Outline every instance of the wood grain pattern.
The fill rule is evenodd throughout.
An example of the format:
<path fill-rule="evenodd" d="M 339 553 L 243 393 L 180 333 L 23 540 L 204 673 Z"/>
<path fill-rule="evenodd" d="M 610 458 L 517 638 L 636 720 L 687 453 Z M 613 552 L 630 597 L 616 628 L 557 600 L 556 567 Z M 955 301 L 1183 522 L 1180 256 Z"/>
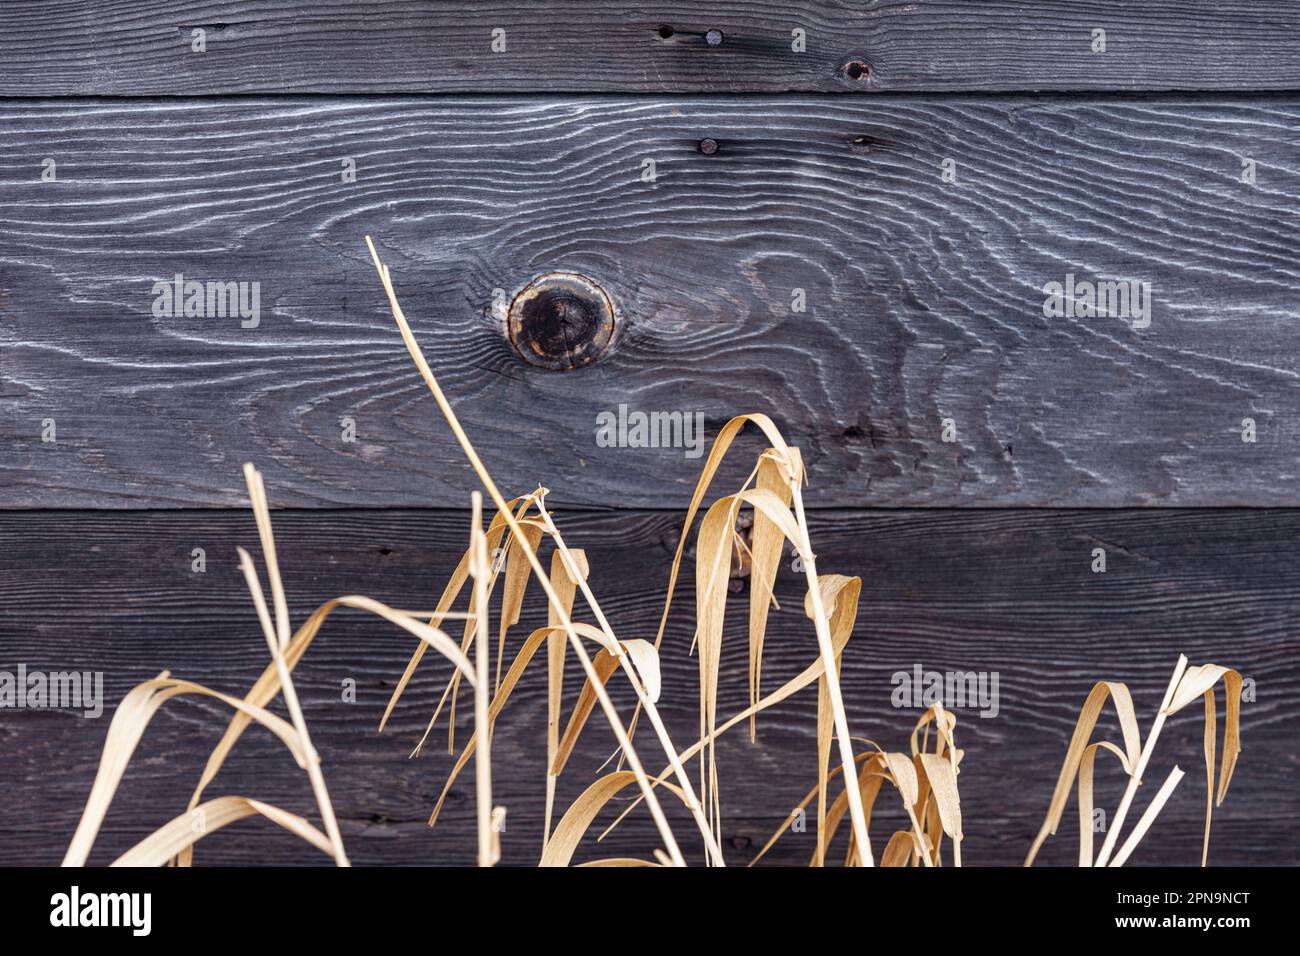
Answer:
<path fill-rule="evenodd" d="M 788 98 L 401 99 L 10 102 L 0 105 L 0 468 L 3 507 L 239 506 L 245 500 L 238 465 L 252 459 L 264 470 L 276 506 L 464 506 L 473 482 L 398 340 L 361 241 L 370 232 L 384 250 L 416 332 L 494 474 L 512 489 L 540 480 L 573 505 L 683 506 L 699 469 L 680 449 L 597 448 L 597 414 L 618 409 L 702 411 L 710 435 L 733 413 L 769 411 L 811 463 L 813 505 L 1294 505 L 1300 350 L 1300 146 L 1296 98 Z M 611 351 L 591 367 L 562 374 L 524 366 L 505 339 L 502 305 L 534 276 L 555 269 L 589 274 L 611 294 L 620 317 Z M 1152 282 L 1153 318 L 1145 330 L 1119 318 L 1045 318 L 1043 286 L 1071 275 Z M 260 325 L 244 330 L 235 318 L 155 319 L 153 285 L 180 273 L 193 280 L 260 282 Z M 1240 182 L 1243 156 L 1257 162 L 1257 185 Z M 41 182 L 41 159 L 56 159 L 58 182 Z M 342 158 L 357 161 L 357 182 L 342 183 Z M 1258 442 L 1242 443 L 1245 417 L 1257 421 Z M 713 157 L 696 149 L 705 134 L 722 144 Z M 807 312 L 792 313 L 793 289 L 805 289 Z M 344 442 L 341 418 L 355 420 L 357 442 Z M 956 161 L 957 183 L 941 180 L 944 159 Z M 57 442 L 41 441 L 43 420 L 55 420 Z M 942 442 L 942 419 L 955 421 L 956 442 Z M 655 160 L 656 181 L 642 181 L 645 160 Z"/>
<path fill-rule="evenodd" d="M 891 673 L 912 668 L 999 671 L 1001 709 L 993 720 L 963 710 L 965 855 L 969 865 L 1019 864 L 1043 816 L 1079 705 L 1096 678 L 1127 680 L 1146 728 L 1177 653 L 1240 667 L 1257 685 L 1257 700 L 1243 705 L 1244 749 L 1232 789 L 1217 816 L 1211 862 L 1296 864 L 1300 815 L 1291 703 L 1300 689 L 1295 621 L 1300 610 L 1300 512 L 1161 510 L 1135 511 L 821 512 L 813 520 L 821 568 L 865 576 L 859 627 L 845 654 L 843 679 L 852 732 L 901 747 L 916 713 L 890 707 Z M 103 670 L 109 702 L 163 668 L 235 694 L 245 691 L 262 667 L 266 651 L 234 564 L 233 548 L 257 541 L 251 516 L 212 512 L 0 513 L 0 668 Z M 436 744 L 418 760 L 407 759 L 447 674 L 433 662 L 422 668 L 384 736 L 373 729 L 410 650 L 410 639 L 356 613 L 333 618 L 300 667 L 298 683 L 353 860 L 359 863 L 469 863 L 473 857 L 471 779 L 460 781 L 437 829 L 423 824 L 452 761 Z M 461 512 L 277 512 L 276 529 L 294 620 L 340 593 L 365 593 L 399 606 L 423 606 L 443 583 L 466 533 Z M 57 863 L 84 803 L 108 724 L 63 712 L 0 710 L 0 863 Z M 733 733 L 720 748 L 726 847 L 731 863 L 745 863 L 813 778 L 815 703 L 805 692 L 762 716 L 757 746 Z M 206 702 L 169 704 L 145 736 L 91 862 L 104 862 L 180 810 L 226 715 Z M 596 589 L 615 628 L 624 636 L 652 636 L 679 518 L 672 513 L 560 514 L 570 544 L 588 549 Z M 526 675 L 495 733 L 497 797 L 509 808 L 504 850 L 507 863 L 534 863 L 539 848 L 546 696 L 541 671 Z M 1194 865 L 1199 858 L 1203 797 L 1200 716 L 1195 707 L 1169 723 L 1150 775 L 1159 780 L 1176 760 L 1189 774 L 1133 863 Z M 302 776 L 268 735 L 250 732 L 211 792 L 249 794 L 311 814 L 311 798 Z M 664 720 L 683 747 L 695 728 L 697 662 L 687 655 L 693 620 L 688 572 L 680 610 L 664 642 Z M 769 689 L 799 672 L 816 653 L 789 563 L 780 576 L 764 671 Z M 242 823 L 200 844 L 198 863 L 326 862 L 268 825 Z M 734 714 L 746 701 L 744 595 L 736 596 L 726 631 L 720 710 Z M 561 804 L 573 799 L 611 748 L 612 736 L 593 722 L 560 789 Z M 650 853 L 655 837 L 647 817 L 637 816 L 602 846 L 585 845 L 579 857 Z M 1074 810 L 1041 856 L 1044 864 L 1073 863 Z M 801 863 L 811 851 L 811 834 L 795 834 L 780 843 L 772 862 Z M 512 647 L 544 616 L 534 587 Z M 1119 782 L 1106 766 L 1099 806 L 1115 806 Z M 1091 549 L 1108 550 L 1107 573 L 1089 572 Z M 357 680 L 358 703 L 340 703 L 341 680 Z M 193 547 L 207 549 L 207 573 L 189 570 Z M 892 807 L 883 809 L 878 831 L 897 821 Z M 689 838 L 689 818 L 677 813 L 677 833 Z M 630 711 L 627 689 L 617 685 L 615 699 Z M 654 743 L 638 736 L 648 759 Z"/>
<path fill-rule="evenodd" d="M 1285 0 L 1152 0 L 1139 4 L 1117 0 L 951 3 L 934 0 L 744 0 L 623 6 L 599 0 L 459 3 L 446 0 L 351 0 L 328 3 L 181 2 L 177 0 L 43 3 L 38 0 L 8 0 L 0 40 L 0 96 L 258 93 L 787 91 L 1294 89 L 1300 81 L 1300 13 Z M 205 29 L 206 52 L 192 52 L 193 29 Z M 852 80 L 845 65 L 857 62 L 869 68 L 865 79 Z M 1092 51 L 1095 29 L 1106 30 L 1105 53 Z M 722 31 L 722 44 L 709 47 L 704 38 L 710 28 Z M 495 29 L 505 30 L 505 49 L 492 52 Z M 794 29 L 805 31 L 805 51 L 794 52 Z"/>

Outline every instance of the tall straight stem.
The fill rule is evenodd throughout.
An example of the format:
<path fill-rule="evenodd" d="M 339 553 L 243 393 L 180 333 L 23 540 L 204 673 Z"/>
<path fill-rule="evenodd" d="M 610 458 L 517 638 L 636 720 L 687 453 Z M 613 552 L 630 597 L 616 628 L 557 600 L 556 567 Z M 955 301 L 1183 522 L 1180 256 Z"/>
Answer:
<path fill-rule="evenodd" d="M 1114 816 L 1100 852 L 1094 865 L 1098 867 L 1106 866 L 1120 833 L 1121 829 L 1157 740 L 1167 716 L 1166 711 L 1187 666 L 1186 655 L 1180 655 L 1161 704 L 1119 805 Z"/>
<path fill-rule="evenodd" d="M 478 737 L 476 752 L 476 798 L 478 833 L 478 862 L 481 867 L 493 866 L 493 836 L 491 828 L 491 767 L 490 752 L 491 740 L 487 694 L 489 642 L 487 584 L 488 568 L 485 539 L 482 528 L 482 495 L 476 490 L 472 495 L 471 554 L 471 572 L 473 576 L 473 601 L 475 617 L 476 647 L 475 725 Z"/>
<path fill-rule="evenodd" d="M 464 432 L 455 413 L 436 380 L 406 321 L 395 296 L 387 268 L 381 263 L 372 243 L 366 239 L 382 280 L 401 334 L 411 356 L 471 465 L 518 542 L 550 604 L 558 613 L 570 643 L 598 700 L 619 745 L 627 755 L 629 766 L 646 800 L 671 862 L 676 866 L 685 866 L 678 845 L 642 765 L 632 748 L 621 720 L 585 648 L 537 556 L 528 544 L 521 527 Z"/>
<path fill-rule="evenodd" d="M 299 738 L 306 770 L 337 865 L 343 867 L 350 866 L 320 766 L 320 758 L 312 743 L 283 652 L 288 643 L 277 638 L 255 570 L 247 553 L 240 549 L 241 569 L 244 576 L 272 656 L 292 723 Z M 252 473 L 260 484 L 260 475 Z M 250 477 L 250 491 L 254 483 Z"/>
<path fill-rule="evenodd" d="M 617 660 L 633 687 L 640 701 L 644 701 L 645 711 L 669 760 L 679 785 L 686 796 L 688 806 L 706 843 L 706 850 L 713 865 L 726 866 L 721 850 L 690 785 L 689 779 L 655 706 L 645 691 L 635 670 L 622 650 L 587 581 L 572 564 L 571 559 L 547 510 L 540 509 L 549 531 L 559 548 L 569 574 L 575 581 L 596 618 L 600 628 L 619 651 Z"/>
<path fill-rule="evenodd" d="M 859 858 L 864 866 L 875 866 L 860 793 L 856 783 L 855 765 L 835 659 L 834 649 L 820 589 L 797 475 L 793 477 L 793 503 L 803 539 L 799 549 L 807 580 L 815 627 L 826 683 L 830 698 L 839 752 L 841 759 L 852 826 Z"/>

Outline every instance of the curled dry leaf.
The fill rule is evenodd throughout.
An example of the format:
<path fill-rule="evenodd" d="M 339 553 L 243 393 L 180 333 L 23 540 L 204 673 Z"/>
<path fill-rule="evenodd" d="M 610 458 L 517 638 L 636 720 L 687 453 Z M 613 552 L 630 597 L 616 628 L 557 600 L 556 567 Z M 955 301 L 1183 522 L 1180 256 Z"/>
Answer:
<path fill-rule="evenodd" d="M 1165 720 L 1203 696 L 1205 709 L 1204 747 L 1207 777 L 1206 815 L 1202 849 L 1202 866 L 1207 863 L 1212 809 L 1224 799 L 1240 750 L 1240 706 L 1242 678 L 1237 671 L 1214 664 L 1188 666 L 1186 657 L 1180 655 L 1162 702 L 1145 741 L 1141 737 L 1128 688 L 1122 683 L 1101 682 L 1095 685 L 1080 713 L 1045 821 L 1024 863 L 1031 866 L 1045 838 L 1056 831 L 1076 773 L 1078 777 L 1080 842 L 1079 866 L 1119 866 L 1128 860 L 1184 774 L 1175 767 L 1115 857 L 1111 856 Z M 1129 779 L 1120 804 L 1113 815 L 1102 849 L 1094 856 L 1092 826 L 1094 763 L 1098 748 L 1114 754 Z M 1124 742 L 1122 749 L 1111 741 L 1088 742 L 1107 696 L 1114 700 Z M 1214 782 L 1216 731 L 1214 688 L 1220 680 L 1224 683 L 1226 703 L 1224 750 L 1216 795 Z"/>
<path fill-rule="evenodd" d="M 279 825 L 330 856 L 334 852 L 330 839 L 302 817 L 263 802 L 242 797 L 226 796 L 207 801 L 175 818 L 138 843 L 110 865 L 116 867 L 150 867 L 162 865 L 202 838 L 236 821 L 258 814 Z"/>

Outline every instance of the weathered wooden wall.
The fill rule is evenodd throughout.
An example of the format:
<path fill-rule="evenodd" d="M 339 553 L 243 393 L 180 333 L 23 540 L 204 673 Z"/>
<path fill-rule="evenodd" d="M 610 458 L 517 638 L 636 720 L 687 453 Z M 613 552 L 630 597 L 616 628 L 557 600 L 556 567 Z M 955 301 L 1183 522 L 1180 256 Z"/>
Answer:
<path fill-rule="evenodd" d="M 653 636 L 678 526 L 700 463 L 679 451 L 597 447 L 596 414 L 619 407 L 704 412 L 710 434 L 733 413 L 766 410 L 806 455 L 820 567 L 865 577 L 859 626 L 844 658 L 844 685 L 853 733 L 900 745 L 916 714 L 890 706 L 890 673 L 913 667 L 998 671 L 1002 710 L 995 720 L 961 713 L 968 864 L 1018 864 L 1042 818 L 1078 707 L 1094 679 L 1129 680 L 1145 725 L 1178 654 L 1238 666 L 1255 684 L 1236 781 L 1217 817 L 1212 863 L 1298 862 L 1297 750 L 1285 719 L 1300 685 L 1294 594 L 1300 593 L 1296 443 L 1300 428 L 1300 10 L 1294 2 L 728 2 L 619 9 L 603 3 L 467 4 L 346 0 L 331 5 L 173 2 L 49 4 L 12 0 L 0 19 L 0 669 L 103 670 L 109 703 L 162 669 L 241 694 L 266 655 L 232 558 L 256 540 L 238 469 L 248 459 L 265 471 L 295 620 L 334 595 L 361 592 L 405 607 L 429 604 L 463 544 L 471 476 L 399 343 L 361 240 L 375 236 L 426 351 L 493 473 L 512 492 L 547 484 L 569 541 L 593 555 L 594 582 L 620 635 Z M 472 861 L 472 785 L 459 783 L 436 831 L 423 825 L 452 761 L 437 748 L 407 760 L 446 673 L 428 663 L 384 736 L 373 729 L 412 643 L 377 622 L 343 613 L 300 667 L 301 688 L 353 860 L 368 864 Z M 83 806 L 108 724 L 61 712 L 0 710 L 0 863 L 57 863 Z M 757 745 L 736 734 L 721 746 L 726 853 L 743 864 L 812 783 L 814 700 L 806 693 L 766 714 Z M 591 366 L 563 374 L 524 364 L 507 341 L 500 301 L 551 270 L 575 270 L 602 284 L 618 312 L 613 345 Z M 91 862 L 104 863 L 182 808 L 225 713 L 190 701 L 167 706 L 143 740 Z M 525 679 L 494 738 L 509 864 L 537 860 L 545 704 L 538 674 Z M 1203 808 L 1199 713 L 1172 723 L 1156 772 L 1177 761 L 1189 775 L 1133 863 L 1197 863 Z M 1152 322 L 1044 316 L 1044 285 L 1070 275 L 1151 282 Z M 153 284 L 175 276 L 261 283 L 261 321 L 155 318 Z M 305 781 L 275 743 L 250 732 L 217 787 L 312 813 Z M 665 718 L 679 743 L 694 738 L 696 685 L 689 572 L 665 646 Z M 246 821 L 199 844 L 198 863 L 326 862 L 273 828 Z M 814 657 L 797 579 L 786 567 L 768 642 L 772 687 Z M 742 594 L 728 627 L 720 710 L 746 703 Z M 562 786 L 562 804 L 591 779 L 613 742 L 594 720 Z M 641 815 L 582 856 L 648 855 L 657 837 Z M 1041 862 L 1072 864 L 1073 810 Z M 812 848 L 810 834 L 786 836 L 770 860 L 802 863 Z M 341 680 L 358 681 L 358 703 L 340 702 Z M 1108 550 L 1106 574 L 1089 570 L 1094 547 Z M 206 549 L 207 573 L 189 570 L 194 547 Z"/>
<path fill-rule="evenodd" d="M 1300 686 L 1300 642 L 1292 625 L 1300 609 L 1300 515 L 1293 511 L 968 511 L 818 512 L 812 528 L 822 570 L 864 575 L 863 608 L 845 659 L 843 682 L 853 732 L 902 747 L 919 711 L 891 707 L 892 674 L 903 669 L 998 671 L 1001 710 L 992 720 L 959 710 L 967 863 L 1017 865 L 1043 818 L 1079 706 L 1096 679 L 1128 680 L 1145 725 L 1158 703 L 1178 652 L 1197 660 L 1230 658 L 1257 685 L 1257 700 L 1243 705 L 1244 750 L 1235 782 L 1217 816 L 1212 861 L 1300 863 L 1293 834 L 1300 807 L 1288 713 Z M 26 573 L 5 581 L 6 644 L 33 668 L 103 670 L 109 701 L 165 668 L 238 695 L 264 666 L 265 647 L 232 552 L 257 542 L 251 516 L 224 512 L 0 513 L 0 549 Z M 295 673 L 353 859 L 359 863 L 473 861 L 473 774 L 459 780 L 440 825 L 429 833 L 425 821 L 452 765 L 443 722 L 423 756 L 408 760 L 449 674 L 430 654 L 384 735 L 374 729 L 414 644 L 408 635 L 356 611 L 333 616 Z M 295 621 L 340 593 L 365 593 L 400 607 L 424 607 L 452 570 L 465 536 L 462 512 L 290 511 L 276 515 L 278 549 Z M 0 777 L 22 794 L 0 813 L 0 852 L 6 862 L 58 862 L 84 803 L 108 722 L 57 712 L 0 711 Z M 723 739 L 721 768 L 728 859 L 744 864 L 811 785 L 815 776 L 815 695 L 804 692 L 760 717 L 756 746 L 739 727 Z M 227 718 L 220 705 L 184 700 L 166 705 L 144 738 L 91 862 L 106 862 L 180 811 Z M 594 587 L 620 635 L 653 637 L 680 518 L 673 513 L 562 513 L 567 542 L 588 551 Z M 545 753 L 545 666 L 537 662 L 512 697 L 494 735 L 497 796 L 508 809 L 506 861 L 536 862 Z M 1150 775 L 1179 763 L 1189 775 L 1134 863 L 1197 864 L 1204 810 L 1200 707 L 1171 722 Z M 311 814 L 311 792 L 278 741 L 257 730 L 247 733 L 213 793 L 248 793 Z M 697 722 L 697 658 L 690 656 L 693 588 L 687 580 L 664 644 L 664 717 L 675 740 L 692 740 Z M 781 574 L 763 676 L 768 690 L 793 677 L 817 655 L 797 576 L 787 562 Z M 313 850 L 247 821 L 198 845 L 199 862 L 325 861 Z M 725 639 L 719 711 L 732 714 L 746 705 L 746 593 L 733 597 Z M 562 806 L 589 783 L 614 740 L 597 715 L 559 791 Z M 580 858 L 647 853 L 653 827 L 642 813 L 605 845 L 587 844 Z M 1071 810 L 1042 862 L 1071 863 L 1077 824 Z M 810 854 L 811 833 L 785 837 L 772 860 L 795 864 Z M 511 648 L 544 619 L 544 599 L 534 586 Z M 1118 802 L 1118 768 L 1099 764 L 1101 806 Z M 1090 572 L 1090 550 L 1100 542 L 1110 551 L 1107 574 Z M 663 766 L 650 733 L 641 733 L 639 750 L 655 771 Z M 190 570 L 195 546 L 210 555 L 205 574 Z M 357 703 L 341 703 L 342 681 L 357 681 Z M 899 815 L 882 799 L 882 829 Z M 571 668 L 565 684 L 575 694 L 582 675 Z M 616 700 L 631 707 L 627 688 L 615 682 Z M 688 845 L 692 828 L 687 816 L 676 828 Z"/>

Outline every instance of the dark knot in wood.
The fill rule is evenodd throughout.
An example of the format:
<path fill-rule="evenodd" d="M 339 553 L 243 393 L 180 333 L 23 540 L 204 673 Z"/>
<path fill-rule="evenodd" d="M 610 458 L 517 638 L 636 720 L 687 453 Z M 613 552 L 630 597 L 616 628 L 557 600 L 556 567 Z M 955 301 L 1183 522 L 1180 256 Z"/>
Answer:
<path fill-rule="evenodd" d="M 509 311 L 509 337 L 520 356 L 532 365 L 551 370 L 570 370 L 591 364 L 605 352 L 613 337 L 615 321 L 612 302 L 603 289 L 593 281 L 579 274 L 555 272 L 539 276 L 516 295 Z"/>
<path fill-rule="evenodd" d="M 867 80 L 870 75 L 870 68 L 869 64 L 861 60 L 853 60 L 845 64 L 843 70 L 844 75 L 850 80 L 855 81 L 860 81 Z"/>

